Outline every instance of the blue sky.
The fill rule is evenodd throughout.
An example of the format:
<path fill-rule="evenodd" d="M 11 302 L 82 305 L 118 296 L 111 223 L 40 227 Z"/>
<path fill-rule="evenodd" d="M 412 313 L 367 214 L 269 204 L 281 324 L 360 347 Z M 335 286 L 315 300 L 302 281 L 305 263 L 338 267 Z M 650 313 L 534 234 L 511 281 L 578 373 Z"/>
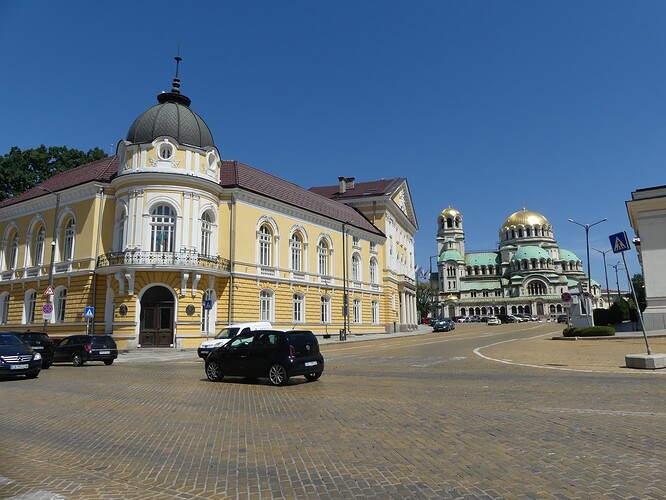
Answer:
<path fill-rule="evenodd" d="M 120 2 L 0 0 L 0 41 L 3 69 L 0 90 L 4 96 L 0 155 L 14 146 L 64 145 L 85 150 L 98 146 L 112 154 L 137 115 L 154 104 L 157 93 L 170 89 L 174 71 L 173 55 L 180 49 L 182 92 L 192 99 L 192 108 L 206 120 L 224 159 L 236 159 L 306 187 L 337 183 L 337 176 L 353 176 L 362 181 L 395 177 L 407 177 L 421 228 L 416 237 L 417 264 L 427 268 L 435 250 L 436 216 L 449 205 L 463 213 L 467 250 L 496 249 L 499 229 L 508 216 L 524 207 L 544 214 L 553 225 L 557 242 L 585 260 L 585 229 L 567 222 L 569 217 L 584 224 L 609 219 L 590 230 L 590 247 L 608 250 L 610 234 L 631 230 L 625 206 L 635 189 L 665 184 L 666 118 L 666 1 L 391 1 L 163 1 Z M 602 255 L 591 250 L 592 277 L 605 286 Z M 626 255 L 631 273 L 640 272 L 634 251 Z M 610 288 L 615 288 L 615 271 L 609 267 Z M 622 259 L 608 252 L 608 265 Z"/>

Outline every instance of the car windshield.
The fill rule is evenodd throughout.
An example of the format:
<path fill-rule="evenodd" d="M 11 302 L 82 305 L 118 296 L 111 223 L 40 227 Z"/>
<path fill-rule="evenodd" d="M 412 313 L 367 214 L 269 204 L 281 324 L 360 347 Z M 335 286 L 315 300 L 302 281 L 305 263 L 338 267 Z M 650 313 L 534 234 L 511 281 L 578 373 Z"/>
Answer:
<path fill-rule="evenodd" d="M 223 329 L 220 333 L 215 336 L 215 339 L 228 339 L 232 338 L 238 333 L 239 329 L 238 327 L 232 327 L 230 328 L 228 327 Z"/>
<path fill-rule="evenodd" d="M 43 342 L 49 340 L 49 338 L 46 334 L 34 332 L 25 332 L 20 334 L 20 338 L 24 340 L 25 341 L 35 342 L 39 341 Z"/>
<path fill-rule="evenodd" d="M 18 338 L 18 337 L 13 334 L 0 334 L 0 345 L 21 345 L 25 343 Z"/>
<path fill-rule="evenodd" d="M 96 347 L 100 347 L 115 348 L 116 346 L 115 341 L 109 336 L 92 336 L 92 346 Z"/>

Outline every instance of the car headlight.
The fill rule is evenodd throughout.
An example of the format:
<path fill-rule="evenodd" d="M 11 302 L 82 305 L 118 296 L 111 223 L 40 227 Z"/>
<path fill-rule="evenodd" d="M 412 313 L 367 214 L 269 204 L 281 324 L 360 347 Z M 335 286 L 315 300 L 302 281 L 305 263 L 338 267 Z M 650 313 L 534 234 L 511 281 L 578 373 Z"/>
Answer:
<path fill-rule="evenodd" d="M 41 360 L 42 358 L 41 354 L 37 352 L 35 353 L 34 354 L 33 360 L 38 361 L 36 360 Z"/>

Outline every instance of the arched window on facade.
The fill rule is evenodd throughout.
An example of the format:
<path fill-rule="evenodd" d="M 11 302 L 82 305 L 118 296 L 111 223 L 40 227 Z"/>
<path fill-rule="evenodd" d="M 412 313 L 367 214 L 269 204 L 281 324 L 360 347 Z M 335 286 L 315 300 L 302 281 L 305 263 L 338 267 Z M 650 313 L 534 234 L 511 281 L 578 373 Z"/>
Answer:
<path fill-rule="evenodd" d="M 317 245 L 318 265 L 318 274 L 321 276 L 330 276 L 329 263 L 329 257 L 330 251 L 328 243 L 325 239 L 321 239 Z"/>
<path fill-rule="evenodd" d="M 126 246 L 125 236 L 127 232 L 127 226 L 128 220 L 127 211 L 125 206 L 121 206 L 117 213 L 116 228 L 115 226 L 116 237 L 115 242 L 117 251 L 120 252 L 124 250 Z"/>
<path fill-rule="evenodd" d="M 25 324 L 31 324 L 35 323 L 35 312 L 36 306 L 37 294 L 35 290 L 31 290 L 26 293 L 25 297 L 24 308 L 24 318 Z"/>
<path fill-rule="evenodd" d="M 31 260 L 31 266 L 37 266 L 42 265 L 44 260 L 44 252 L 45 230 L 44 226 L 42 225 L 37 232 L 35 237 L 34 244 L 32 247 Z"/>
<path fill-rule="evenodd" d="M 294 293 L 292 299 L 292 321 L 295 323 L 300 323 L 304 322 L 304 296 L 299 293 Z"/>
<path fill-rule="evenodd" d="M 291 261 L 291 267 L 292 271 L 297 272 L 301 272 L 303 269 L 303 239 L 301 235 L 297 230 L 292 235 L 289 241 L 290 245 Z"/>
<path fill-rule="evenodd" d="M 151 252 L 174 252 L 175 246 L 175 237 L 176 213 L 172 208 L 166 205 L 159 205 L 151 211 L 151 219 L 150 223 L 151 235 Z"/>
<path fill-rule="evenodd" d="M 331 322 L 331 316 L 330 297 L 326 295 L 320 297 L 320 317 L 321 323 L 328 324 Z"/>
<path fill-rule="evenodd" d="M 369 270 L 369 279 L 372 284 L 378 284 L 379 282 L 378 269 L 378 265 L 377 261 L 374 257 L 370 259 Z"/>
<path fill-rule="evenodd" d="M 259 265 L 265 267 L 271 267 L 272 265 L 273 232 L 268 224 L 262 224 L 259 230 L 258 241 L 258 251 Z"/>
<path fill-rule="evenodd" d="M 273 300 L 273 292 L 270 290 L 262 290 L 260 293 L 260 321 L 268 321 L 270 322 L 274 321 L 273 316 L 274 307 Z"/>
<path fill-rule="evenodd" d="M 55 297 L 55 321 L 58 323 L 65 323 L 66 308 L 67 294 L 67 289 L 63 287 L 56 290 Z"/>
<path fill-rule="evenodd" d="M 209 212 L 205 212 L 201 218 L 201 242 L 200 253 L 205 256 L 210 256 L 211 252 L 212 222 L 212 218 Z"/>
<path fill-rule="evenodd" d="M 361 260 L 359 255 L 355 253 L 352 257 L 351 262 L 351 277 L 352 281 L 361 281 Z"/>
<path fill-rule="evenodd" d="M 17 266 L 18 258 L 18 250 L 19 242 L 18 233 L 16 232 L 13 236 L 11 240 L 8 254 L 7 265 L 7 270 L 15 270 Z"/>
<path fill-rule="evenodd" d="M 68 262 L 73 260 L 74 254 L 75 230 L 75 222 L 73 218 L 70 218 L 65 225 L 63 236 L 64 236 L 61 257 L 61 262 Z"/>
<path fill-rule="evenodd" d="M 533 281 L 528 284 L 528 295 L 536 296 L 541 295 L 545 295 L 547 292 L 547 287 L 543 282 L 539 281 Z"/>
<path fill-rule="evenodd" d="M 361 323 L 362 319 L 361 310 L 361 300 L 359 299 L 354 299 L 353 302 L 353 322 L 359 324 L 357 323 Z"/>

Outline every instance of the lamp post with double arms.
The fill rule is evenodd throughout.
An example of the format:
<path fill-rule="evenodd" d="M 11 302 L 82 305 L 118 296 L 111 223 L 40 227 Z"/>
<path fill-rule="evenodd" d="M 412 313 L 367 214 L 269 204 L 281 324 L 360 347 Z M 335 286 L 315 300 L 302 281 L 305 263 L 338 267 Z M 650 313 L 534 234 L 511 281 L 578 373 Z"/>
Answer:
<path fill-rule="evenodd" d="M 614 268 L 615 273 L 616 277 L 616 285 L 617 289 L 618 301 L 620 300 L 620 290 L 619 283 L 618 270 L 624 270 L 624 268 L 619 266 L 622 264 L 619 260 L 615 265 L 609 264 L 610 267 Z"/>
<path fill-rule="evenodd" d="M 598 221 L 591 224 L 583 224 L 576 221 L 572 219 L 568 219 L 569 222 L 573 223 L 582 227 L 585 229 L 586 243 L 587 270 L 588 280 L 588 297 L 593 297 L 592 296 L 591 277 L 590 255 L 589 236 L 589 229 L 594 226 L 603 222 L 607 221 L 607 217 L 603 219 Z M 592 303 L 592 299 L 590 298 L 589 306 L 589 318 L 592 318 L 592 313 L 591 309 Z"/>
<path fill-rule="evenodd" d="M 49 290 L 53 290 L 53 278 L 55 262 L 56 243 L 57 235 L 57 224 L 60 201 L 60 193 L 52 191 L 43 187 L 38 188 L 50 194 L 55 195 L 56 199 L 53 222 L 53 235 L 51 243 L 51 250 L 48 280 L 48 284 Z M 43 332 L 47 333 L 48 319 L 44 319 Z M 52 295 L 48 294 L 47 297 L 47 302 L 52 302 Z"/>
<path fill-rule="evenodd" d="M 608 278 L 607 270 L 606 257 L 606 253 L 610 252 L 611 250 L 607 250 L 603 251 L 595 248 L 592 249 L 602 254 L 603 258 L 604 265 L 605 277 L 607 295 L 607 299 L 608 307 L 610 307 L 610 294 Z"/>

